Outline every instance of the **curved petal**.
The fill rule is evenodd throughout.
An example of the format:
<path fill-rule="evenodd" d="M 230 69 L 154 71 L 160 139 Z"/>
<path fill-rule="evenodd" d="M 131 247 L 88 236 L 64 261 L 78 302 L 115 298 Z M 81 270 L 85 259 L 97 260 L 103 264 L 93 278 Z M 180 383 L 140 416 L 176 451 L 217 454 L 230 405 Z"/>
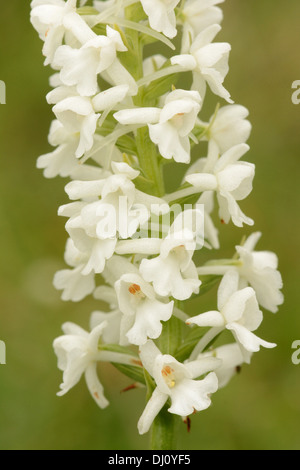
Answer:
<path fill-rule="evenodd" d="M 171 59 L 171 64 L 174 65 L 179 65 L 185 69 L 188 70 L 193 70 L 197 67 L 197 63 L 195 59 L 192 55 L 188 54 L 181 54 L 183 55 L 173 56 Z"/>
<path fill-rule="evenodd" d="M 78 147 L 76 151 L 76 157 L 79 158 L 85 153 L 92 148 L 94 141 L 94 135 L 96 130 L 97 122 L 100 116 L 100 114 L 91 113 L 91 114 L 85 117 L 82 124 L 80 131 L 80 142 Z"/>
<path fill-rule="evenodd" d="M 223 170 L 229 165 L 232 165 L 239 161 L 241 157 L 245 155 L 249 150 L 250 149 L 249 145 L 248 145 L 244 143 L 237 145 L 228 150 L 225 154 L 223 154 L 216 164 L 214 170 L 217 174 L 218 173 Z"/>
<path fill-rule="evenodd" d="M 161 353 L 160 351 L 152 340 L 148 340 L 145 344 L 140 347 L 140 353 L 139 351 L 141 361 L 142 361 L 144 367 L 148 372 L 152 377 L 154 373 L 154 367 L 156 360 L 156 359 Z"/>
<path fill-rule="evenodd" d="M 216 374 L 212 372 L 204 379 L 200 381 L 200 380 L 183 379 L 179 384 L 175 386 L 171 393 L 171 400 L 172 404 L 168 411 L 183 417 L 187 416 L 197 411 L 201 411 L 207 409 L 211 404 L 210 395 L 218 390 L 218 382 Z"/>
<path fill-rule="evenodd" d="M 262 235 L 262 233 L 260 232 L 254 232 L 256 233 L 252 233 L 247 239 L 243 246 L 243 248 L 251 252 L 255 249 L 256 246 Z"/>
<path fill-rule="evenodd" d="M 238 204 L 230 192 L 225 192 L 220 189 L 220 192 L 217 193 L 217 197 L 219 204 L 219 215 L 221 220 L 224 220 L 225 223 L 228 223 L 231 217 L 233 223 L 238 227 L 243 227 L 244 223 L 248 225 L 253 226 L 254 225 L 254 221 L 243 213 Z"/>
<path fill-rule="evenodd" d="M 100 339 L 104 331 L 108 324 L 107 321 L 103 321 L 103 322 L 94 327 L 90 334 L 89 333 L 89 338 L 88 345 L 89 349 L 97 354 L 98 352 L 98 348 Z"/>
<path fill-rule="evenodd" d="M 232 295 L 225 304 L 222 309 L 222 313 L 225 318 L 227 323 L 237 322 L 238 321 L 246 327 L 252 331 L 257 329 L 260 325 L 262 321 L 262 313 L 259 308 L 256 298 L 255 291 L 251 287 L 247 287 L 232 294 Z"/>
<path fill-rule="evenodd" d="M 92 293 L 95 288 L 94 272 L 86 276 L 82 276 L 82 270 L 83 266 L 79 266 L 73 270 L 63 270 L 59 271 L 55 274 L 53 282 L 54 286 L 57 290 L 63 290 L 62 296 L 62 300 L 67 301 L 79 302 Z"/>
<path fill-rule="evenodd" d="M 217 188 L 217 181 L 215 176 L 211 174 L 205 173 L 194 173 L 196 174 L 191 174 L 185 177 L 185 180 L 193 186 L 199 189 L 199 191 L 205 191 L 216 190 Z"/>
<path fill-rule="evenodd" d="M 215 24 L 206 28 L 205 30 L 198 34 L 195 40 L 192 45 L 191 50 L 192 55 L 195 52 L 199 49 L 207 45 L 212 43 L 216 36 L 221 30 L 221 26 L 217 24 Z"/>
<path fill-rule="evenodd" d="M 237 271 L 235 270 L 230 270 L 229 272 L 225 274 L 220 284 L 218 291 L 218 309 L 221 311 L 231 296 L 238 290 L 239 282 L 239 276 Z"/>
<path fill-rule="evenodd" d="M 119 111 L 114 114 L 114 118 L 119 122 L 124 125 L 131 124 L 145 124 L 157 123 L 159 119 L 161 110 L 158 108 L 150 108 L 144 107 L 146 108 L 140 108 L 126 109 Z"/>
<path fill-rule="evenodd" d="M 167 321 L 172 317 L 174 302 L 170 302 L 167 304 L 157 301 L 153 301 L 146 299 L 140 303 L 137 309 L 135 321 L 132 327 L 126 335 L 131 344 L 142 345 L 146 343 L 148 338 L 157 339 L 161 335 L 162 329 L 162 321 Z"/>
<path fill-rule="evenodd" d="M 111 88 L 102 92 L 98 94 L 92 99 L 92 103 L 95 111 L 100 111 L 108 109 L 112 109 L 116 104 L 124 100 L 129 90 L 129 85 L 120 85 Z"/>
<path fill-rule="evenodd" d="M 108 400 L 105 398 L 104 393 L 104 389 L 98 378 L 97 373 L 97 363 L 93 363 L 86 369 L 85 373 L 85 377 L 87 386 L 93 398 L 99 407 L 103 409 L 107 407 L 109 404 Z"/>
<path fill-rule="evenodd" d="M 233 165 L 228 165 L 225 169 L 218 173 L 218 181 L 221 188 L 225 191 L 231 192 L 236 200 L 240 200 L 244 199 L 249 195 L 252 190 L 252 183 L 255 173 L 255 166 L 246 162 L 241 162 Z"/>
<path fill-rule="evenodd" d="M 101 194 L 106 180 L 84 181 L 76 181 L 76 180 L 69 183 L 65 186 L 65 191 L 68 195 L 71 200 L 83 199 L 88 198 L 98 198 Z"/>
<path fill-rule="evenodd" d="M 247 351 L 252 352 L 258 352 L 261 346 L 268 348 L 273 348 L 277 346 L 276 344 L 267 342 L 258 337 L 251 332 L 243 326 L 237 323 L 231 323 L 226 326 L 226 328 L 232 331 L 234 335 L 237 340 Z"/>
<path fill-rule="evenodd" d="M 216 311 L 208 311 L 210 312 L 203 313 L 194 317 L 192 317 L 185 322 L 189 325 L 192 324 L 203 327 L 221 327 L 225 326 L 225 322 L 224 318 L 220 312 Z"/>
<path fill-rule="evenodd" d="M 169 396 L 160 392 L 158 388 L 156 388 L 153 393 L 145 408 L 143 413 L 138 422 L 138 430 L 140 435 L 144 434 L 148 432 L 154 420 L 158 414 L 165 404 Z"/>

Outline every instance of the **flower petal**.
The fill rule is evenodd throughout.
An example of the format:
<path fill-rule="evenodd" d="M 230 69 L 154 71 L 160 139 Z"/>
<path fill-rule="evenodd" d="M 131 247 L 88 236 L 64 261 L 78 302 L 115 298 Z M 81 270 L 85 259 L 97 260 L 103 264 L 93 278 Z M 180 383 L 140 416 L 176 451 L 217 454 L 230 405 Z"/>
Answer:
<path fill-rule="evenodd" d="M 156 388 L 153 393 L 144 410 L 143 413 L 138 422 L 138 430 L 140 435 L 144 434 L 148 432 L 154 420 L 158 414 L 165 404 L 169 396 L 160 392 L 158 388 Z"/>
<path fill-rule="evenodd" d="M 252 352 L 258 352 L 261 346 L 268 348 L 272 348 L 276 347 L 276 344 L 267 342 L 255 335 L 243 326 L 237 323 L 228 324 L 226 328 L 232 331 L 234 335 L 237 340 L 247 351 Z"/>
<path fill-rule="evenodd" d="M 221 327 L 225 326 L 225 323 L 224 318 L 220 312 L 216 311 L 209 311 L 190 318 L 185 322 L 189 325 L 190 324 L 194 324 L 203 327 Z"/>
<path fill-rule="evenodd" d="M 98 378 L 97 373 L 97 363 L 93 363 L 86 369 L 85 373 L 85 377 L 87 386 L 93 398 L 99 407 L 103 409 L 107 407 L 109 404 L 108 400 L 105 398 L 104 393 L 104 389 Z"/>
<path fill-rule="evenodd" d="M 185 417 L 197 411 L 201 411 L 207 409 L 211 404 L 210 395 L 218 390 L 218 382 L 216 374 L 212 372 L 204 380 L 197 380 L 185 379 L 175 386 L 171 393 L 171 400 L 172 404 L 168 411 L 177 415 Z"/>
<path fill-rule="evenodd" d="M 119 122 L 124 125 L 131 124 L 149 124 L 158 122 L 160 115 L 160 108 L 150 108 L 144 107 L 146 108 L 139 108 L 127 109 L 119 111 L 114 114 L 114 118 Z"/>
<path fill-rule="evenodd" d="M 237 272 L 233 269 L 224 275 L 218 290 L 218 309 L 221 311 L 231 296 L 238 290 L 239 280 L 239 276 Z"/>

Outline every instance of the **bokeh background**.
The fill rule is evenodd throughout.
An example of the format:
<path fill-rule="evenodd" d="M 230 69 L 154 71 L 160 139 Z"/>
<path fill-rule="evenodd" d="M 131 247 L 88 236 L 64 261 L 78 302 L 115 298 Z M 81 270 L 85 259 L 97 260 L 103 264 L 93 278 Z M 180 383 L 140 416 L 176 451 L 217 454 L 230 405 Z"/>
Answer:
<path fill-rule="evenodd" d="M 136 424 L 144 405 L 143 393 L 136 391 L 120 394 L 129 381 L 110 365 L 101 367 L 101 375 L 111 406 L 103 411 L 99 410 L 90 397 L 83 382 L 63 398 L 55 397 L 61 378 L 52 348 L 52 340 L 59 335 L 61 323 L 72 320 L 87 327 L 89 313 L 98 306 L 91 298 L 79 304 L 63 303 L 51 284 L 54 271 L 63 267 L 63 253 L 65 240 L 64 221 L 56 216 L 57 207 L 67 201 L 63 180 L 46 180 L 35 166 L 36 158 L 49 150 L 47 135 L 52 114 L 45 100 L 50 70 L 43 67 L 42 44 L 29 21 L 29 0 L 9 0 L 1 3 L 0 79 L 7 83 L 7 104 L 0 106 L 0 143 L 0 338 L 7 344 L 7 365 L 0 366 L 0 449 L 103 449 L 146 449 L 149 438 L 137 436 Z M 189 435 L 182 425 L 180 449 L 300 449 L 300 367 L 292 364 L 292 342 L 300 338 L 299 283 L 299 216 L 300 106 L 291 104 L 292 82 L 300 78 L 299 32 L 300 0 L 253 0 L 249 2 L 227 0 L 223 6 L 225 18 L 220 39 L 232 43 L 230 71 L 226 84 L 236 102 L 248 107 L 253 128 L 248 159 L 258 165 L 253 194 L 241 205 L 245 213 L 255 219 L 255 229 L 263 232 L 260 248 L 275 251 L 279 256 L 286 300 L 277 315 L 266 312 L 264 322 L 259 331 L 260 336 L 279 345 L 276 350 L 263 350 L 254 357 L 251 367 L 246 366 L 227 388 L 214 395 L 212 408 L 192 418 L 192 430 Z M 221 256 L 231 256 L 234 246 L 249 229 L 237 230 L 230 226 L 220 228 L 223 244 Z M 200 303 L 190 302 L 190 312 L 200 313 L 214 301 L 215 291 L 202 297 Z"/>

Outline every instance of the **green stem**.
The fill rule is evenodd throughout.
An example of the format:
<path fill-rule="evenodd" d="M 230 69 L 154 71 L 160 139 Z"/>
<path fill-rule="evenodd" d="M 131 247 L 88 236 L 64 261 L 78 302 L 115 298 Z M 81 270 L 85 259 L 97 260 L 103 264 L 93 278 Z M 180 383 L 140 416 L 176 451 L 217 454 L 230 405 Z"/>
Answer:
<path fill-rule="evenodd" d="M 182 338 L 182 321 L 174 316 L 172 316 L 170 320 L 164 324 L 163 330 L 161 335 L 159 339 L 159 343 L 160 349 L 163 354 L 168 354 L 174 356 L 177 350 L 181 346 Z"/>
<path fill-rule="evenodd" d="M 177 416 L 168 412 L 167 407 L 164 407 L 154 421 L 152 428 L 151 439 L 151 450 L 176 450 L 176 444 L 177 426 L 180 418 Z"/>
<path fill-rule="evenodd" d="M 196 360 L 199 354 L 201 354 L 224 329 L 224 327 L 213 327 L 203 336 L 195 347 L 189 359 L 192 361 L 192 360 Z"/>
<path fill-rule="evenodd" d="M 180 417 L 168 412 L 169 405 L 167 404 L 161 411 L 153 422 L 151 438 L 151 450 L 176 450 L 177 432 L 177 427 L 180 421 Z M 167 354 L 174 355 L 181 342 L 181 322 L 178 318 L 172 317 L 164 326 L 162 334 L 160 338 L 160 348 L 163 354 Z"/>
<path fill-rule="evenodd" d="M 137 130 L 136 141 L 138 151 L 139 159 L 139 163 L 143 173 L 144 177 L 148 180 L 152 182 L 153 190 L 154 195 L 160 197 L 165 194 L 164 183 L 163 177 L 162 168 L 158 161 L 158 155 L 155 146 L 151 140 L 149 135 L 149 131 L 147 127 L 142 128 Z"/>
<path fill-rule="evenodd" d="M 150 189 L 153 195 L 162 197 L 165 193 L 162 168 L 159 162 L 159 156 L 157 152 L 156 147 L 150 139 L 148 127 L 144 126 L 143 128 L 137 130 L 136 137 L 136 143 L 139 162 L 143 177 L 150 182 Z M 126 37 L 130 47 L 126 55 L 127 63 L 125 65 L 137 82 L 143 78 L 143 44 L 139 32 L 131 29 L 126 29 Z M 132 21 L 138 21 L 140 15 L 144 14 L 143 9 L 141 13 L 141 6 L 133 5 L 125 10 L 126 19 Z M 139 107 L 145 106 L 144 99 L 144 87 L 140 86 L 138 95 L 133 98 L 134 104 Z"/>

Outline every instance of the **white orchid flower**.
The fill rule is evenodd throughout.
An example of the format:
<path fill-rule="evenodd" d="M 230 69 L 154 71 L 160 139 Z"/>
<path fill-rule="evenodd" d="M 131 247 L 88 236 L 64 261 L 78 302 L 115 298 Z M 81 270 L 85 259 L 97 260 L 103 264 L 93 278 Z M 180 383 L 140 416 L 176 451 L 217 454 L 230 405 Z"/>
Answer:
<path fill-rule="evenodd" d="M 197 116 L 201 108 L 202 101 L 198 92 L 182 90 L 178 89 L 167 95 L 163 109 L 155 108 L 137 108 L 120 111 L 114 114 L 115 119 L 122 124 L 148 124 L 150 137 L 153 142 L 158 145 L 160 153 L 164 158 L 169 159 L 174 158 L 175 162 L 190 163 L 190 144 L 189 135 L 192 131 L 195 125 Z"/>
<path fill-rule="evenodd" d="M 161 32 L 166 36 L 170 38 L 174 38 L 177 34 L 176 23 L 176 18 L 174 10 L 180 1 L 181 0 L 141 0 L 142 6 L 149 19 L 149 21 L 151 28 L 159 32 Z"/>
<path fill-rule="evenodd" d="M 108 351 L 99 351 L 99 341 L 107 325 L 105 321 L 100 324 L 89 333 L 75 324 L 71 323 L 65 323 L 62 328 L 64 335 L 54 340 L 53 346 L 58 359 L 58 367 L 63 373 L 63 382 L 60 387 L 61 391 L 56 395 L 63 396 L 79 382 L 84 373 L 87 386 L 93 398 L 100 408 L 106 408 L 109 404 L 104 395 L 104 390 L 97 375 L 97 362 L 114 362 L 133 365 L 132 356 Z"/>
<path fill-rule="evenodd" d="M 53 62 L 53 66 L 60 70 L 60 79 L 64 85 L 76 87 L 77 92 L 82 96 L 92 96 L 96 94 L 98 90 L 98 85 L 97 78 L 99 74 L 109 69 L 117 59 L 117 52 L 128 50 L 123 43 L 119 32 L 107 26 L 107 36 L 99 35 L 94 34 L 94 37 L 85 43 L 78 49 L 74 49 L 67 45 L 60 46 L 56 51 Z M 133 79 L 131 78 L 130 84 L 132 85 Z M 122 82 L 126 85 L 126 80 Z"/>
<path fill-rule="evenodd" d="M 93 273 L 97 274 L 101 274 L 105 267 L 106 261 L 112 257 L 115 251 L 117 241 L 116 237 L 103 238 L 93 237 L 87 234 L 85 228 L 87 226 L 86 222 L 81 215 L 80 216 L 72 218 L 67 222 L 66 229 L 73 241 L 75 246 L 81 253 L 85 254 L 86 259 L 86 263 L 82 271 L 82 274 L 87 276 Z"/>
<path fill-rule="evenodd" d="M 66 33 L 72 33 L 72 36 L 80 40 L 84 36 L 86 40 L 94 33 L 92 31 L 82 18 L 76 12 L 76 0 L 67 0 L 67 3 L 63 0 L 33 0 L 31 3 L 31 23 L 37 31 L 42 41 L 44 41 L 43 53 L 46 58 L 45 61 L 45 65 L 51 64 L 53 60 L 57 48 L 62 45 L 63 41 L 66 37 Z"/>
<path fill-rule="evenodd" d="M 79 143 L 75 153 L 76 157 L 79 158 L 92 148 L 94 143 L 94 136 L 97 126 L 97 122 L 101 115 L 98 111 L 103 111 L 107 109 L 112 109 L 118 103 L 124 99 L 128 92 L 128 85 L 120 85 L 109 89 L 96 95 L 92 98 L 79 96 L 70 96 L 65 98 L 60 101 L 53 107 L 53 111 L 59 121 L 64 127 L 69 134 L 79 135 Z"/>
<path fill-rule="evenodd" d="M 66 225 L 66 229 L 72 241 L 82 260 L 80 274 L 84 276 L 94 276 L 95 273 L 102 273 L 105 267 L 105 264 L 108 259 L 113 256 L 117 240 L 114 238 L 99 238 L 88 235 L 84 227 L 81 215 L 83 210 L 88 204 L 87 202 L 77 202 L 61 206 L 58 213 L 60 216 L 69 217 L 69 219 Z"/>
<path fill-rule="evenodd" d="M 87 254 L 79 251 L 76 247 L 72 239 L 67 240 L 65 252 L 65 262 L 74 269 L 66 269 L 56 272 L 53 282 L 54 286 L 57 290 L 62 290 L 62 300 L 67 301 L 79 302 L 94 291 L 95 287 L 94 272 L 91 271 L 87 273 L 85 271 L 88 260 Z"/>
<path fill-rule="evenodd" d="M 158 124 L 149 124 L 149 132 L 151 140 L 158 145 L 160 153 L 164 158 L 169 159 L 174 158 L 175 162 L 190 163 L 190 144 L 189 135 L 194 128 L 197 116 L 201 108 L 201 98 L 198 92 L 179 90 L 175 90 L 168 95 L 165 101 L 165 105 L 161 112 Z"/>
<path fill-rule="evenodd" d="M 239 287 L 243 288 L 249 285 L 255 290 L 257 299 L 261 306 L 274 313 L 278 312 L 278 306 L 282 304 L 284 300 L 284 296 L 281 292 L 283 285 L 281 274 L 278 270 L 278 258 L 276 254 L 268 251 L 255 251 L 255 247 L 262 235 L 259 231 L 251 234 L 242 246 L 236 246 L 237 253 L 240 257 L 234 264 L 228 265 L 218 265 L 217 262 L 212 266 L 204 266 L 197 268 L 198 274 L 203 275 L 223 275 L 230 270 L 235 269 L 240 276 Z"/>
<path fill-rule="evenodd" d="M 162 329 L 162 321 L 168 321 L 171 317 L 173 312 L 174 302 L 165 303 L 158 299 L 152 286 L 148 283 L 137 273 L 130 273 L 122 276 L 115 284 L 115 288 L 119 303 L 119 308 L 124 315 L 121 321 L 121 336 L 126 336 L 131 344 L 140 345 L 145 344 L 148 338 L 155 339 L 161 335 Z"/>
<path fill-rule="evenodd" d="M 82 157 L 86 152 L 92 148 L 94 141 L 94 135 L 96 130 L 97 122 L 101 114 L 96 113 L 90 99 L 81 97 L 76 97 L 67 98 L 54 106 L 53 111 L 58 119 L 70 134 L 80 135 L 80 141 L 75 153 L 77 158 Z"/>
<path fill-rule="evenodd" d="M 50 145 L 58 147 L 55 150 L 39 157 L 37 161 L 37 168 L 44 170 L 44 176 L 47 178 L 53 178 L 57 176 L 66 177 L 70 176 L 72 172 L 78 167 L 78 161 L 75 156 L 75 152 L 78 146 L 78 136 L 66 132 L 65 128 L 58 120 L 54 120 L 51 125 L 48 138 Z"/>
<path fill-rule="evenodd" d="M 170 355 L 163 355 L 152 341 L 148 341 L 145 345 L 140 347 L 140 357 L 144 367 L 154 379 L 156 383 L 156 387 L 138 423 L 138 428 L 140 435 L 148 432 L 152 423 L 169 398 L 171 401 L 171 405 L 168 410 L 169 412 L 180 416 L 185 417 L 197 411 L 201 411 L 207 409 L 211 403 L 210 395 L 218 390 L 218 381 L 215 373 L 211 372 L 220 365 L 220 360 L 210 357 L 201 359 L 183 364 Z M 204 379 L 200 380 L 194 380 L 208 373 L 210 372 Z"/>
<path fill-rule="evenodd" d="M 262 235 L 259 231 L 249 236 L 245 243 L 241 246 L 236 247 L 240 262 L 238 267 L 238 271 L 241 278 L 240 282 L 243 284 L 250 284 L 253 288 L 255 290 L 258 301 L 261 306 L 274 313 L 278 311 L 278 306 L 282 304 L 284 300 L 283 295 L 280 290 L 283 286 L 281 274 L 278 270 L 278 258 L 276 254 L 268 251 L 255 251 L 256 245 Z"/>
<path fill-rule="evenodd" d="M 160 255 L 151 259 L 143 258 L 140 264 L 140 272 L 146 281 L 152 282 L 157 294 L 163 297 L 171 295 L 178 300 L 186 300 L 194 293 L 198 293 L 201 283 L 198 277 L 196 268 L 192 259 L 195 249 L 199 249 L 203 247 L 204 237 L 203 222 L 205 217 L 203 212 L 199 209 L 193 209 L 179 213 L 168 232 L 165 238 L 147 238 L 135 240 L 128 240 L 119 242 L 116 248 L 118 254 L 127 254 Z"/>
<path fill-rule="evenodd" d="M 91 237 L 106 240 L 104 239 L 114 238 L 118 235 L 122 238 L 129 238 L 137 231 L 138 227 L 146 222 L 149 218 L 150 214 L 146 207 L 142 205 L 139 199 L 140 192 L 136 190 L 133 180 L 139 175 L 138 171 L 132 169 L 125 163 L 121 163 L 113 162 L 112 167 L 115 174 L 100 180 L 88 181 L 74 181 L 68 184 L 65 189 L 71 200 L 84 199 L 88 199 L 93 202 L 85 205 L 80 214 L 80 221 L 78 221 L 78 226 L 85 230 L 86 234 Z"/>
<path fill-rule="evenodd" d="M 183 28 L 182 49 L 182 53 L 188 53 L 190 49 L 191 43 L 197 35 L 210 26 L 214 24 L 220 24 L 223 19 L 223 13 L 221 8 L 214 6 L 221 3 L 225 0 L 203 0 L 200 2 L 197 0 L 186 0 L 181 15 L 181 20 Z"/>
<path fill-rule="evenodd" d="M 172 65 L 180 65 L 186 70 L 193 70 L 194 82 L 193 88 L 199 90 L 202 98 L 204 98 L 207 84 L 208 84 L 213 93 L 221 97 L 230 103 L 232 103 L 229 92 L 224 88 L 223 83 L 229 70 L 228 64 L 229 54 L 232 47 L 227 43 L 212 43 L 215 37 L 221 29 L 220 25 L 216 24 L 207 28 L 197 36 L 190 49 L 190 54 L 182 54 L 171 58 Z"/>
<path fill-rule="evenodd" d="M 245 361 L 249 361 L 249 356 L 247 352 L 253 353 L 259 351 L 261 346 L 268 348 L 273 348 L 277 346 L 273 343 L 267 342 L 256 336 L 253 332 L 257 330 L 263 319 L 263 315 L 259 308 L 254 289 L 250 287 L 239 290 L 239 274 L 235 271 L 229 271 L 223 278 L 218 291 L 218 307 L 219 311 L 211 311 L 198 315 L 187 320 L 187 324 L 195 324 L 202 327 L 212 327 L 230 330 L 238 343 L 245 358 Z"/>
<path fill-rule="evenodd" d="M 250 122 L 246 118 L 248 117 L 249 113 L 248 109 L 240 105 L 228 105 L 219 109 L 216 115 L 212 117 L 209 123 L 200 123 L 208 128 L 208 133 L 205 137 L 205 140 L 213 141 L 218 147 L 221 154 L 223 154 L 231 148 L 239 144 L 246 143 L 250 135 L 252 127 Z"/>
<path fill-rule="evenodd" d="M 236 226 L 242 227 L 244 222 L 249 225 L 254 225 L 253 220 L 246 216 L 241 210 L 237 202 L 246 198 L 252 192 L 252 183 L 255 173 L 255 165 L 247 162 L 239 162 L 240 158 L 249 150 L 248 144 L 241 144 L 233 147 L 219 158 L 219 152 L 217 146 L 211 146 L 209 155 L 207 160 L 202 160 L 194 165 L 193 170 L 197 170 L 197 165 L 201 173 L 190 174 L 184 179 L 200 191 L 216 191 L 219 204 L 219 214 L 220 218 L 224 223 L 228 223 L 231 219 Z"/>
<path fill-rule="evenodd" d="M 160 254 L 158 257 L 151 259 L 143 259 L 140 267 L 140 271 L 145 280 L 152 282 L 155 290 L 160 296 L 172 296 L 178 300 L 185 300 L 191 297 L 192 293 L 198 293 L 201 282 L 199 279 L 195 265 L 192 259 L 196 245 L 193 234 L 187 229 L 180 233 L 178 232 L 172 235 L 169 234 L 161 243 Z M 190 249 L 193 244 L 194 249 Z"/>
<path fill-rule="evenodd" d="M 192 258 L 196 249 L 202 241 L 201 228 L 198 221 L 203 222 L 203 213 L 197 210 L 190 210 L 179 214 L 172 225 L 166 237 L 162 240 L 157 240 L 153 239 L 146 243 L 142 240 L 136 244 L 136 249 L 139 250 L 139 244 L 145 254 L 156 254 L 158 249 L 159 256 L 151 259 L 144 258 L 140 265 L 140 272 L 145 280 L 153 283 L 154 288 L 158 295 L 163 296 L 171 296 L 178 300 L 185 300 L 191 297 L 192 293 L 198 293 L 201 282 L 198 277 L 197 270 Z"/>
<path fill-rule="evenodd" d="M 75 155 L 76 150 L 79 144 L 80 138 L 78 134 L 67 132 L 64 126 L 58 120 L 54 120 L 51 125 L 49 133 L 48 140 L 51 146 L 56 147 L 52 152 L 40 156 L 37 161 L 37 168 L 44 170 L 44 176 L 47 178 L 53 178 L 57 176 L 66 177 L 73 179 L 89 180 L 102 178 L 107 176 L 107 172 L 98 166 L 85 164 L 79 162 Z M 115 153 L 113 158 L 117 158 L 117 154 Z"/>
<path fill-rule="evenodd" d="M 237 247 L 233 259 L 209 259 L 196 268 L 197 251 L 203 248 L 220 249 L 219 232 L 213 218 L 216 211 L 222 224 L 231 222 L 238 227 L 255 223 L 241 211 L 240 204 L 252 191 L 256 165 L 240 160 L 250 148 L 246 144 L 251 131 L 247 108 L 234 104 L 225 86 L 231 44 L 216 41 L 223 15 L 219 6 L 223 0 L 31 0 L 31 21 L 43 42 L 45 65 L 51 65 L 54 74 L 49 79 L 51 89 L 46 98 L 55 116 L 48 139 L 53 151 L 39 157 L 37 165 L 48 179 L 57 176 L 70 178 L 64 189 L 70 201 L 59 208 L 58 215 L 67 217 L 65 227 L 68 234 L 64 257 L 67 268 L 56 272 L 53 282 L 64 300 L 77 302 L 92 294 L 96 306 L 90 317 L 90 333 L 72 323 L 63 324 L 63 333 L 53 344 L 63 378 L 58 395 L 64 395 L 85 376 L 88 389 L 99 407 L 104 408 L 109 404 L 96 372 L 100 362 L 112 363 L 125 375 L 136 382 L 126 389 L 141 387 L 148 390 L 148 401 L 138 423 L 139 434 L 145 434 L 153 423 L 152 446 L 158 450 L 172 442 L 175 431 L 165 420 L 166 433 L 161 434 L 161 427 L 166 411 L 185 418 L 210 406 L 212 393 L 225 386 L 244 363 L 250 363 L 254 351 L 277 346 L 255 335 L 263 319 L 261 306 L 275 313 L 283 301 L 281 276 L 276 255 L 266 251 L 255 251 L 261 233 L 255 233 Z M 221 280 L 217 296 L 217 310 L 189 316 L 185 302 L 212 288 L 217 275 Z M 207 89 L 228 102 L 208 119 L 201 113 Z M 172 174 L 175 163 L 186 164 L 179 184 L 165 177 Z M 217 345 L 218 336 L 224 332 L 235 339 L 234 344 Z M 198 144 L 204 146 L 208 147 L 204 158 L 194 159 Z M 174 86 L 184 82 L 183 73 L 191 79 L 183 90 Z M 159 44 L 164 45 L 163 55 L 157 53 Z"/>
<path fill-rule="evenodd" d="M 143 223 L 148 219 L 150 214 L 146 207 L 139 203 L 140 192 L 135 187 L 131 180 L 136 178 L 140 172 L 134 170 L 125 163 L 113 162 L 112 167 L 115 173 L 99 180 L 85 181 L 75 180 L 68 184 L 65 189 L 71 200 L 83 199 L 82 200 L 62 206 L 59 211 L 59 215 L 69 217 L 66 229 L 76 248 L 83 258 L 78 275 L 89 276 L 103 272 L 107 261 L 112 257 L 115 252 L 118 237 L 127 238 L 132 236 Z M 65 278 L 61 279 L 62 274 L 57 274 L 56 281 L 57 288 L 63 288 Z M 148 198 L 144 198 L 147 203 Z"/>

